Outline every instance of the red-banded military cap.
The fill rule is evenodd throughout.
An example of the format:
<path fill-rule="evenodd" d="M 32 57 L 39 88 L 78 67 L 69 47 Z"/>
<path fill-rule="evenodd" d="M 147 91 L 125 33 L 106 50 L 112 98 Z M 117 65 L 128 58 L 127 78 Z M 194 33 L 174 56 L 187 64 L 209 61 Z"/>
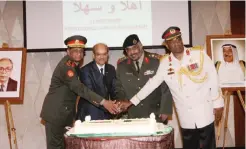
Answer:
<path fill-rule="evenodd" d="M 162 39 L 169 40 L 173 39 L 179 36 L 181 36 L 180 28 L 175 26 L 173 26 L 169 27 L 164 33 L 163 32 Z"/>
<path fill-rule="evenodd" d="M 77 35 L 73 35 L 75 36 L 68 37 L 64 42 L 65 45 L 70 48 L 78 47 L 81 48 L 85 47 L 86 42 L 87 44 L 87 39 L 83 36 Z"/>

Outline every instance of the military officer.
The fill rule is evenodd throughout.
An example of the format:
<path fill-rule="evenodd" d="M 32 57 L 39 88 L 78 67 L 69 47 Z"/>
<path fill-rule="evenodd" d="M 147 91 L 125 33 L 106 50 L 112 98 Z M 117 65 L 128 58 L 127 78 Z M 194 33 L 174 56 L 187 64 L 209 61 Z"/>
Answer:
<path fill-rule="evenodd" d="M 144 86 L 147 81 L 155 75 L 157 70 L 159 66 L 160 60 L 159 62 L 160 55 L 148 52 L 144 50 L 141 42 L 136 34 L 132 34 L 127 37 L 123 44 L 124 54 L 128 55 L 118 60 L 117 69 L 117 76 L 116 91 L 118 90 L 124 91 L 124 96 L 118 97 L 118 99 L 130 99 Z M 152 112 L 156 114 L 158 118 L 157 120 L 161 121 L 165 121 L 167 118 L 167 116 L 172 114 L 172 96 L 168 87 L 165 82 L 160 83 L 153 93 L 152 93 L 147 97 L 138 105 L 130 107 L 128 111 L 128 118 L 144 118 L 149 117 Z M 118 92 L 115 94 L 119 96 Z"/>
<path fill-rule="evenodd" d="M 162 38 L 165 39 L 165 42 L 171 53 L 162 59 L 160 65 L 156 74 L 153 78 L 149 80 L 143 88 L 125 105 L 126 107 L 132 104 L 136 106 L 140 105 L 148 95 L 165 80 L 169 87 L 173 96 L 176 109 L 178 114 L 182 132 L 183 146 L 184 149 L 198 149 L 201 145 L 203 149 L 216 149 L 215 139 L 214 124 L 215 117 L 217 121 L 219 121 L 223 111 L 224 101 L 221 94 L 221 89 L 219 88 L 216 70 L 212 61 L 201 48 L 197 49 L 193 48 L 184 48 L 180 30 L 178 27 L 169 27 L 163 34 Z"/>
<path fill-rule="evenodd" d="M 47 143 L 47 149 L 64 149 L 64 137 L 63 139 L 64 131 L 64 127 L 67 126 L 72 125 L 75 112 L 75 107 L 76 99 L 77 95 L 82 97 L 90 102 L 94 105 L 98 107 L 102 105 L 111 113 L 113 114 L 117 112 L 117 107 L 114 101 L 106 100 L 90 90 L 86 87 L 78 80 L 78 76 L 75 70 L 76 66 L 83 57 L 84 47 L 87 41 L 85 37 L 76 35 L 68 38 L 63 42 L 68 46 L 67 52 L 67 56 L 63 57 L 56 67 L 54 71 L 51 80 L 51 84 L 48 93 L 45 98 L 42 108 L 41 114 L 41 118 L 45 121 L 46 139 Z"/>

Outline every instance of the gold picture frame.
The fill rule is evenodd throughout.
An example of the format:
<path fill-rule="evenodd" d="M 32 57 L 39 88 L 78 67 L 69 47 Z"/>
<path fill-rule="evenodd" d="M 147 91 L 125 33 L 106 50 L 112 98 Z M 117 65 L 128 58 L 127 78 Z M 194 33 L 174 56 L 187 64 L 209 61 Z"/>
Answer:
<path fill-rule="evenodd" d="M 238 61 L 239 64 L 242 60 L 244 63 L 245 59 L 245 35 L 207 35 L 206 39 L 207 53 L 210 57 L 214 63 L 219 76 L 220 84 L 222 88 L 226 88 L 232 91 L 241 90 L 241 89 L 244 90 L 245 86 L 245 68 L 243 69 L 242 67 L 242 71 L 244 75 L 244 78 L 242 75 L 240 79 L 237 79 L 235 78 L 236 81 L 232 81 L 231 77 L 227 79 L 227 78 L 221 75 L 222 73 L 220 69 L 223 66 L 219 64 L 227 63 L 225 57 L 226 54 L 223 51 L 223 47 L 221 46 L 228 45 L 232 45 L 236 48 L 232 50 L 232 51 L 236 49 Z M 234 62 L 234 57 L 235 57 L 232 53 L 233 60 Z M 229 71 L 228 69 L 228 73 L 230 73 Z"/>
<path fill-rule="evenodd" d="M 0 102 L 1 104 L 6 103 L 4 102 L 8 100 L 11 104 L 22 104 L 24 99 L 25 76 L 26 68 L 26 49 L 24 48 L 0 48 L 0 84 L 4 84 L 3 87 L 4 88 L 0 93 Z M 2 61 L 2 64 L 1 61 L 2 60 L 5 60 L 5 63 Z M 10 64 L 8 62 L 9 62 L 13 65 L 8 65 Z M 8 76 L 7 74 L 8 71 Z M 7 60 L 7 64 L 6 63 Z"/>

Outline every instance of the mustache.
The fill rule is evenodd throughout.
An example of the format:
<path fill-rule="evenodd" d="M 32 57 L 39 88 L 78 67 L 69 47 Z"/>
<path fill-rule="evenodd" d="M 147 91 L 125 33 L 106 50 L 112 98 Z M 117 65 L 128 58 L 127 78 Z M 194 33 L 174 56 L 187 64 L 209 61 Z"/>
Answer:
<path fill-rule="evenodd" d="M 103 60 L 104 61 L 108 59 L 105 59 L 101 58 L 103 59 L 99 59 L 97 60 L 102 61 Z"/>
<path fill-rule="evenodd" d="M 135 54 L 131 54 L 130 56 L 134 56 L 138 54 L 139 53 L 133 53 Z"/>
<path fill-rule="evenodd" d="M 232 55 L 230 54 L 224 54 L 224 57 L 232 57 Z"/>

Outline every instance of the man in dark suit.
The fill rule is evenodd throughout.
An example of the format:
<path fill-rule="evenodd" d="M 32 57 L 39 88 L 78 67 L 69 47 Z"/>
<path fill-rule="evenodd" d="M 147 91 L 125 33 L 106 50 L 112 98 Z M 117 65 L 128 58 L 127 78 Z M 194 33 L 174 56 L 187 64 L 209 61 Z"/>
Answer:
<path fill-rule="evenodd" d="M 68 47 L 67 51 L 67 55 L 61 59 L 54 71 L 51 80 L 51 84 L 49 88 L 49 91 L 46 96 L 43 104 L 40 116 L 45 122 L 46 139 L 47 143 L 47 149 L 65 149 L 64 140 L 64 127 L 72 125 L 75 114 L 75 110 L 76 98 L 78 96 L 82 97 L 90 102 L 97 107 L 102 106 L 106 109 L 111 113 L 114 114 L 118 112 L 117 107 L 114 101 L 107 100 L 93 92 L 78 80 L 78 76 L 75 69 L 78 64 L 81 60 L 83 56 L 84 49 L 83 49 L 87 41 L 86 37 L 80 36 L 73 36 L 66 39 L 65 43 Z"/>
<path fill-rule="evenodd" d="M 123 46 L 124 54 L 128 56 L 123 58 L 119 59 L 117 67 L 117 81 L 116 86 L 117 94 L 117 98 L 124 99 L 131 99 L 145 84 L 145 83 L 155 75 L 160 63 L 160 55 L 148 52 L 144 50 L 142 45 L 137 35 L 133 34 L 128 36 L 125 40 Z M 151 113 L 155 113 L 157 117 L 157 121 L 166 122 L 168 115 L 172 115 L 172 96 L 168 87 L 164 81 L 160 86 L 138 105 L 129 107 L 128 114 L 128 118 L 144 118 L 149 117 Z M 122 105 L 123 101 L 117 102 Z M 121 93 L 124 91 L 125 95 Z"/>
<path fill-rule="evenodd" d="M 13 69 L 13 63 L 11 59 L 7 58 L 1 58 L 0 61 L 0 92 L 9 91 L 17 91 L 17 84 L 18 84 L 16 80 L 15 80 L 10 77 Z"/>
<path fill-rule="evenodd" d="M 93 54 L 94 60 L 86 65 L 80 69 L 80 78 L 81 82 L 87 86 L 90 89 L 107 100 L 116 98 L 115 97 L 115 86 L 116 72 L 114 66 L 111 65 L 107 63 L 109 55 L 108 54 L 109 50 L 106 44 L 101 43 L 97 43 L 93 48 Z M 85 101 L 82 97 L 78 104 L 77 119 L 79 119 L 83 122 L 85 120 L 85 116 L 90 115 L 92 120 L 109 119 L 113 117 L 110 113 L 100 106 L 99 107 L 95 106 L 86 100 Z"/>

